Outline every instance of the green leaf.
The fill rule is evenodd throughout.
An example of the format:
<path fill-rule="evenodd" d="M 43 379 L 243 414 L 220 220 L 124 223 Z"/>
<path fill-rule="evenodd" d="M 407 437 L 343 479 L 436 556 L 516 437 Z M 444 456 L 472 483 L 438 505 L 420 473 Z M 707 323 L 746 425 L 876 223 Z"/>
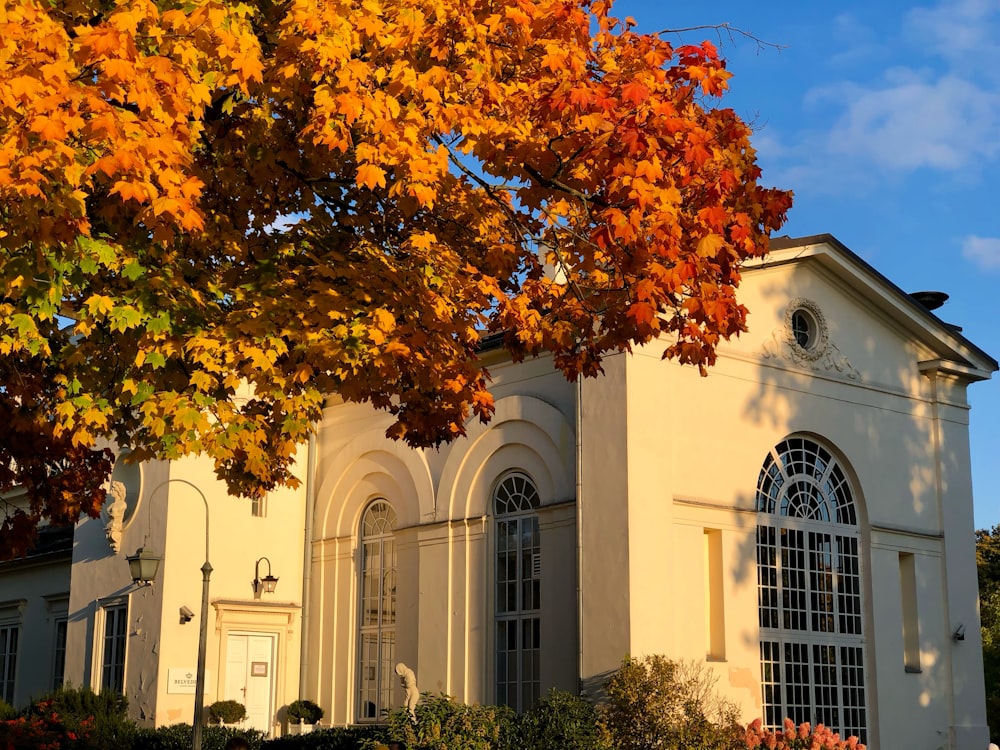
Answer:
<path fill-rule="evenodd" d="M 147 321 L 146 326 L 147 331 L 151 333 L 168 333 L 171 329 L 171 325 L 169 316 L 167 312 L 161 311 L 156 316 L 152 317 Z"/>
<path fill-rule="evenodd" d="M 135 260 L 133 260 L 126 264 L 122 271 L 122 275 L 129 280 L 134 281 L 144 275 L 145 271 L 144 267 Z"/>
<path fill-rule="evenodd" d="M 34 318 L 26 314 L 20 313 L 11 316 L 11 325 L 17 330 L 19 337 L 26 337 L 30 334 L 37 336 L 38 332 Z"/>
<path fill-rule="evenodd" d="M 163 354 L 156 352 L 151 352 L 146 355 L 145 362 L 147 364 L 154 369 L 158 369 L 164 367 L 166 363 L 166 359 Z"/>
<path fill-rule="evenodd" d="M 137 328 L 142 321 L 142 315 L 140 311 L 134 307 L 130 306 L 116 306 L 111 312 L 109 317 L 112 329 L 119 332 L 123 332 L 127 330 Z"/>

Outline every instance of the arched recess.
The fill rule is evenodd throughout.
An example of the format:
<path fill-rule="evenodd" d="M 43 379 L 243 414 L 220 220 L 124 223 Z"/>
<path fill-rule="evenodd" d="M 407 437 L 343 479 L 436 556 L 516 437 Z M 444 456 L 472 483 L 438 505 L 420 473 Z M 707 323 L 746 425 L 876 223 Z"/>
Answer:
<path fill-rule="evenodd" d="M 757 564 L 762 703 L 765 726 L 779 729 L 786 716 L 796 722 L 822 723 L 845 736 L 855 735 L 866 743 L 871 725 L 871 660 L 867 653 L 870 636 L 868 557 L 860 488 L 846 461 L 822 438 L 798 432 L 783 439 L 765 455 L 759 471 L 755 500 L 757 515 Z"/>
<path fill-rule="evenodd" d="M 318 481 L 315 538 L 326 539 L 351 536 L 356 533 L 361 514 L 366 504 L 377 495 L 390 499 L 398 517 L 398 528 L 413 526 L 434 512 L 433 485 L 428 465 L 422 452 L 388 440 L 383 435 L 367 434 L 356 439 L 339 449 L 329 462 L 321 461 Z"/>
<path fill-rule="evenodd" d="M 552 405 L 536 397 L 519 395 L 502 398 L 497 402 L 494 416 L 489 425 L 470 424 L 465 442 L 459 441 L 453 446 L 444 466 L 439 489 L 437 518 L 460 519 L 490 515 L 490 491 L 495 478 L 506 470 L 519 469 L 529 474 L 536 485 L 543 504 L 571 499 L 575 494 L 575 436 L 572 426 L 564 414 Z"/>

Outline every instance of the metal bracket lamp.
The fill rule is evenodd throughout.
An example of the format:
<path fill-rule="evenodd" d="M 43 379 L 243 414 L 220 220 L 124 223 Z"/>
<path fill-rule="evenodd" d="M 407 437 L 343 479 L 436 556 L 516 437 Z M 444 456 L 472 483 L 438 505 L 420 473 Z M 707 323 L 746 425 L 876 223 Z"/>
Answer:
<path fill-rule="evenodd" d="M 155 580 L 162 557 L 146 547 L 139 547 L 133 556 L 126 556 L 133 583 L 140 586 L 152 585 Z"/>
<path fill-rule="evenodd" d="M 279 579 L 271 574 L 271 565 L 270 560 L 266 557 L 261 557 L 256 561 L 255 568 L 255 578 L 252 585 L 255 596 L 259 596 L 262 593 L 274 593 L 277 583 Z M 259 566 L 262 561 L 267 561 L 267 575 L 261 578 L 259 570 Z"/>

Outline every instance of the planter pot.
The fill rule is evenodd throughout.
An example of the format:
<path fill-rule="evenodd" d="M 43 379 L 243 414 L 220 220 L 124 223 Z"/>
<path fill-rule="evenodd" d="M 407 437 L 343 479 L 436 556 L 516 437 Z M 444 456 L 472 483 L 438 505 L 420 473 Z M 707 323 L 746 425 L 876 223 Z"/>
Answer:
<path fill-rule="evenodd" d="M 288 726 L 290 736 L 291 735 L 297 735 L 306 734 L 312 732 L 314 727 L 314 724 L 296 723 L 290 722 Z"/>

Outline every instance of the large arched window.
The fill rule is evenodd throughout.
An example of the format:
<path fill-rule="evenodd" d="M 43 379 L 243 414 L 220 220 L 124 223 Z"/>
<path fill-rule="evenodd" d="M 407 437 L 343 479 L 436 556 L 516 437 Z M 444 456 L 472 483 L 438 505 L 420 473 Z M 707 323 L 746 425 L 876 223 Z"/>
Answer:
<path fill-rule="evenodd" d="M 829 450 L 806 437 L 790 437 L 778 445 L 765 459 L 757 485 L 758 530 L 757 543 L 761 672 L 764 721 L 768 727 L 779 728 L 784 718 L 822 724 L 845 736 L 855 735 L 867 743 L 866 675 L 864 653 L 860 535 L 854 498 L 845 473 Z"/>
<path fill-rule="evenodd" d="M 373 721 L 380 718 L 383 710 L 391 707 L 394 683 L 396 604 L 396 555 L 394 535 L 396 516 L 390 504 L 382 498 L 368 505 L 363 515 L 360 528 L 361 554 L 359 573 L 359 630 L 357 716 L 359 721 Z"/>
<path fill-rule="evenodd" d="M 529 477 L 519 472 L 512 472 L 502 478 L 493 492 L 493 507 L 495 518 L 496 563 L 495 568 L 495 669 L 496 703 L 524 711 L 538 701 L 540 692 L 540 606 L 541 548 L 537 510 L 540 504 L 538 492 Z"/>

